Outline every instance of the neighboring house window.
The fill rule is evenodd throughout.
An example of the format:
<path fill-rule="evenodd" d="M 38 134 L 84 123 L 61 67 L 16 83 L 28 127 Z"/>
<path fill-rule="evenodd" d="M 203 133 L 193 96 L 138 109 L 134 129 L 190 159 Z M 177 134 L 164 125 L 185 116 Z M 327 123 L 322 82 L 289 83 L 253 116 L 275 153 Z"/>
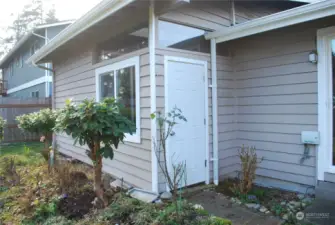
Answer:
<path fill-rule="evenodd" d="M 98 47 L 98 61 L 101 61 L 109 59 L 115 58 L 124 54 L 132 52 L 143 48 L 148 47 L 148 34 L 149 32 L 147 27 L 145 26 L 140 26 L 140 27 L 131 31 L 112 38 L 99 44 Z"/>
<path fill-rule="evenodd" d="M 36 53 L 39 49 L 41 46 L 41 45 L 37 40 L 31 45 L 30 50 L 30 55 L 32 55 Z"/>
<path fill-rule="evenodd" d="M 122 114 L 130 120 L 136 124 L 136 133 L 132 135 L 126 135 L 126 141 L 140 143 L 140 103 L 139 76 L 139 57 L 134 57 L 129 59 L 106 66 L 96 69 L 96 97 L 97 101 L 101 101 L 103 99 L 107 97 L 113 97 L 117 99 L 124 107 Z"/>
<path fill-rule="evenodd" d="M 14 74 L 14 72 L 13 69 L 14 71 L 13 65 L 15 64 L 11 63 L 10 62 L 8 69 L 10 77 L 11 76 L 15 75 Z"/>
<path fill-rule="evenodd" d="M 22 68 L 23 64 L 22 57 L 21 55 L 19 56 L 15 59 L 15 63 L 16 67 Z"/>
<path fill-rule="evenodd" d="M 31 94 L 32 97 L 35 98 L 39 98 L 39 91 L 33 91 Z"/>
<path fill-rule="evenodd" d="M 210 51 L 210 41 L 206 40 L 204 36 L 207 31 L 200 29 L 183 25 L 165 21 L 159 20 L 158 23 L 158 43 L 159 47 L 164 47 L 180 49 L 200 52 L 209 53 Z"/>

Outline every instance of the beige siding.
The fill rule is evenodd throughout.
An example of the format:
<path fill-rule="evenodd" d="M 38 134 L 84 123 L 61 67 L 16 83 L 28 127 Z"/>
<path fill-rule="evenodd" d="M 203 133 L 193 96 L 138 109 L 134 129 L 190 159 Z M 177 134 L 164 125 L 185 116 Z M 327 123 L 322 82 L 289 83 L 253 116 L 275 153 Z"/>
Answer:
<path fill-rule="evenodd" d="M 191 1 L 190 5 L 189 3 L 182 6 L 168 12 L 160 16 L 162 19 L 187 25 L 202 28 L 208 30 L 218 30 L 231 25 L 231 17 L 230 13 L 231 5 L 228 1 Z M 242 2 L 236 2 L 235 8 L 236 18 L 236 23 L 241 23 L 257 18 L 275 13 L 280 11 L 280 9 L 270 4 L 260 4 L 255 7 L 250 7 L 249 5 Z"/>
<path fill-rule="evenodd" d="M 208 54 L 194 52 L 182 50 L 165 48 L 163 49 L 156 49 L 156 77 L 157 89 L 161 89 L 164 90 L 164 56 L 172 56 L 198 60 L 207 61 L 208 71 L 208 84 L 211 85 L 211 72 L 210 55 Z M 209 100 L 208 98 L 209 108 L 209 116 L 208 120 L 209 128 L 209 142 L 210 158 L 214 157 L 213 156 L 212 145 L 212 97 L 211 88 L 208 88 L 208 92 Z M 228 73 L 232 71 L 231 62 L 230 58 L 226 57 L 218 56 L 217 61 L 218 61 L 217 66 L 218 73 L 222 73 L 224 71 Z M 164 92 L 163 90 L 161 94 L 157 94 L 157 109 L 164 113 Z M 161 172 L 159 174 L 159 190 L 161 191 L 165 190 L 165 183 L 164 178 Z M 210 172 L 210 176 L 212 180 L 213 166 L 211 162 L 209 164 Z"/>
<path fill-rule="evenodd" d="M 304 151 L 304 147 L 301 143 L 300 136 L 302 130 L 318 130 L 317 121 L 317 65 L 308 62 L 308 53 L 316 49 L 315 39 L 316 35 L 316 27 L 302 25 L 238 40 L 230 43 L 233 48 L 234 60 L 235 101 L 237 109 L 235 146 L 256 146 L 258 156 L 264 158 L 256 172 L 258 176 L 257 181 L 265 185 L 273 186 L 300 191 L 305 191 L 307 186 L 314 186 L 316 178 L 316 157 L 314 147 L 310 151 L 311 157 L 302 164 L 299 163 Z M 229 150 L 231 161 L 239 161 L 236 150 Z M 227 118 L 220 118 L 223 122 L 231 119 Z M 229 86 L 229 79 L 225 85 Z M 226 160 L 225 156 L 222 160 Z M 237 170 L 241 169 L 237 166 Z"/>
<path fill-rule="evenodd" d="M 92 65 L 92 55 L 89 51 L 78 55 L 80 57 L 74 57 L 67 61 L 55 63 L 56 76 L 55 77 L 55 98 L 56 108 L 62 108 L 66 99 L 72 98 L 74 102 L 79 102 L 86 98 L 95 98 L 95 68 L 128 58 L 136 55 L 140 56 L 140 85 L 141 89 L 140 93 L 141 115 L 141 143 L 137 144 L 128 142 L 119 146 L 119 148 L 116 152 L 113 160 L 104 160 L 103 169 L 117 177 L 122 178 L 127 182 L 139 187 L 147 189 L 151 189 L 151 147 L 150 114 L 150 89 L 148 85 L 149 79 L 149 72 L 148 49 L 144 49 L 136 52 L 134 52 L 110 61 L 106 61 L 98 64 Z M 63 134 L 64 135 L 57 135 L 57 144 L 60 151 L 73 156 L 81 160 L 89 163 L 89 160 L 85 154 L 85 147 L 73 146 L 73 139 Z"/>

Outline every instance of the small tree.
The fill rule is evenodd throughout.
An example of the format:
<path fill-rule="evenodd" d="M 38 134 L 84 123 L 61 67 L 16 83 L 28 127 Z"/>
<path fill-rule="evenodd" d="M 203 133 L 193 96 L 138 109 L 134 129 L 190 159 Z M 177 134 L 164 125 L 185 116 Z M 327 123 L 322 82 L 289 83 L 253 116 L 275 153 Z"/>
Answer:
<path fill-rule="evenodd" d="M 81 104 L 77 105 L 73 104 L 70 100 L 67 100 L 65 108 L 60 111 L 56 122 L 56 126 L 55 130 L 58 132 L 64 132 L 75 139 L 74 145 L 78 142 L 81 146 L 87 144 L 89 148 L 86 153 L 93 163 L 94 171 L 94 189 L 98 198 L 102 200 L 106 207 L 107 203 L 104 196 L 101 179 L 102 173 L 102 157 L 113 159 L 114 155 L 114 149 L 118 149 L 119 142 L 124 140 L 126 132 L 132 134 L 136 129 L 133 123 L 120 113 L 121 105 L 112 98 L 106 98 L 101 102 L 96 102 L 93 100 L 84 100 Z"/>
<path fill-rule="evenodd" d="M 44 138 L 45 148 L 45 152 L 44 157 L 48 158 L 48 154 L 50 145 L 52 140 L 52 136 L 53 130 L 55 126 L 55 122 L 57 117 L 57 112 L 53 110 L 46 108 L 48 109 L 41 109 L 40 111 L 22 115 L 17 117 L 16 118 L 19 124 L 18 123 L 19 128 L 25 131 L 40 134 L 45 137 Z"/>
<path fill-rule="evenodd" d="M 175 134 L 174 128 L 178 120 L 186 122 L 186 118 L 182 115 L 182 111 L 179 108 L 175 107 L 169 112 L 164 116 L 159 112 L 151 114 L 151 118 L 156 120 L 158 127 L 159 132 L 159 136 L 157 140 L 153 140 L 155 141 L 154 148 L 155 146 L 155 151 L 159 166 L 163 174 L 168 186 L 172 193 L 173 197 L 173 200 L 176 204 L 177 200 L 177 193 L 183 179 L 185 179 L 186 184 L 186 173 L 185 169 L 186 165 L 185 161 L 177 163 L 171 162 L 171 169 L 169 171 L 169 165 L 167 163 L 167 148 L 166 143 L 169 137 L 174 136 Z"/>

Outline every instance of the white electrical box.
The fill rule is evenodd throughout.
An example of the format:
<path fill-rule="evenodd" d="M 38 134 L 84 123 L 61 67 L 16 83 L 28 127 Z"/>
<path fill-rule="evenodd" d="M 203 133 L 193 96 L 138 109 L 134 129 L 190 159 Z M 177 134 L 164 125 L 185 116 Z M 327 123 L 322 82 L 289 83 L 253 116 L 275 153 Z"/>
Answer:
<path fill-rule="evenodd" d="M 320 142 L 320 136 L 318 131 L 302 131 L 301 136 L 301 140 L 303 144 L 305 144 L 318 145 Z"/>

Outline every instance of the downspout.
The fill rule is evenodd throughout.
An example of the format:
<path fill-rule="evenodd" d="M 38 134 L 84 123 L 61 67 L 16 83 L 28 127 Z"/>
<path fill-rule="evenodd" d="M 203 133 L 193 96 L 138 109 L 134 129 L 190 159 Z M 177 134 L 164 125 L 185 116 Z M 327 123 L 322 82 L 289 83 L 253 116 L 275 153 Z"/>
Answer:
<path fill-rule="evenodd" d="M 216 43 L 216 39 L 212 39 L 210 40 L 211 50 L 211 68 L 212 86 L 211 84 L 212 92 L 212 120 L 213 146 L 213 157 L 211 160 L 213 163 L 213 181 L 215 185 L 218 185 L 219 181 L 219 177 L 218 156 L 218 128 L 217 97 L 217 60 Z"/>
<path fill-rule="evenodd" d="M 45 97 L 47 97 L 49 93 L 49 83 L 48 78 L 49 74 L 48 73 L 49 69 L 46 69 L 45 74 Z M 35 31 L 30 32 L 35 36 L 36 36 L 45 40 L 45 45 L 47 45 L 49 41 L 49 39 L 47 37 L 47 28 L 45 28 L 45 36 L 43 36 L 34 32 Z M 49 68 L 49 64 L 47 63 L 45 63 L 45 68 Z M 40 66 L 37 67 L 41 68 Z"/>
<path fill-rule="evenodd" d="M 231 21 L 231 26 L 235 26 L 236 24 L 236 17 L 235 8 L 235 4 L 234 0 L 231 0 L 231 15 L 230 13 Z"/>
<path fill-rule="evenodd" d="M 34 61 L 32 61 L 32 65 L 35 67 L 37 67 L 44 70 L 51 72 L 52 79 L 54 82 L 54 77 L 55 75 L 54 70 L 47 67 L 41 65 L 37 65 Z M 52 109 L 55 109 L 55 85 L 53 81 L 52 84 L 52 92 L 51 101 Z M 53 133 L 52 144 L 52 148 L 55 149 L 56 147 L 56 137 L 55 133 Z M 47 80 L 46 81 L 47 83 Z"/>

